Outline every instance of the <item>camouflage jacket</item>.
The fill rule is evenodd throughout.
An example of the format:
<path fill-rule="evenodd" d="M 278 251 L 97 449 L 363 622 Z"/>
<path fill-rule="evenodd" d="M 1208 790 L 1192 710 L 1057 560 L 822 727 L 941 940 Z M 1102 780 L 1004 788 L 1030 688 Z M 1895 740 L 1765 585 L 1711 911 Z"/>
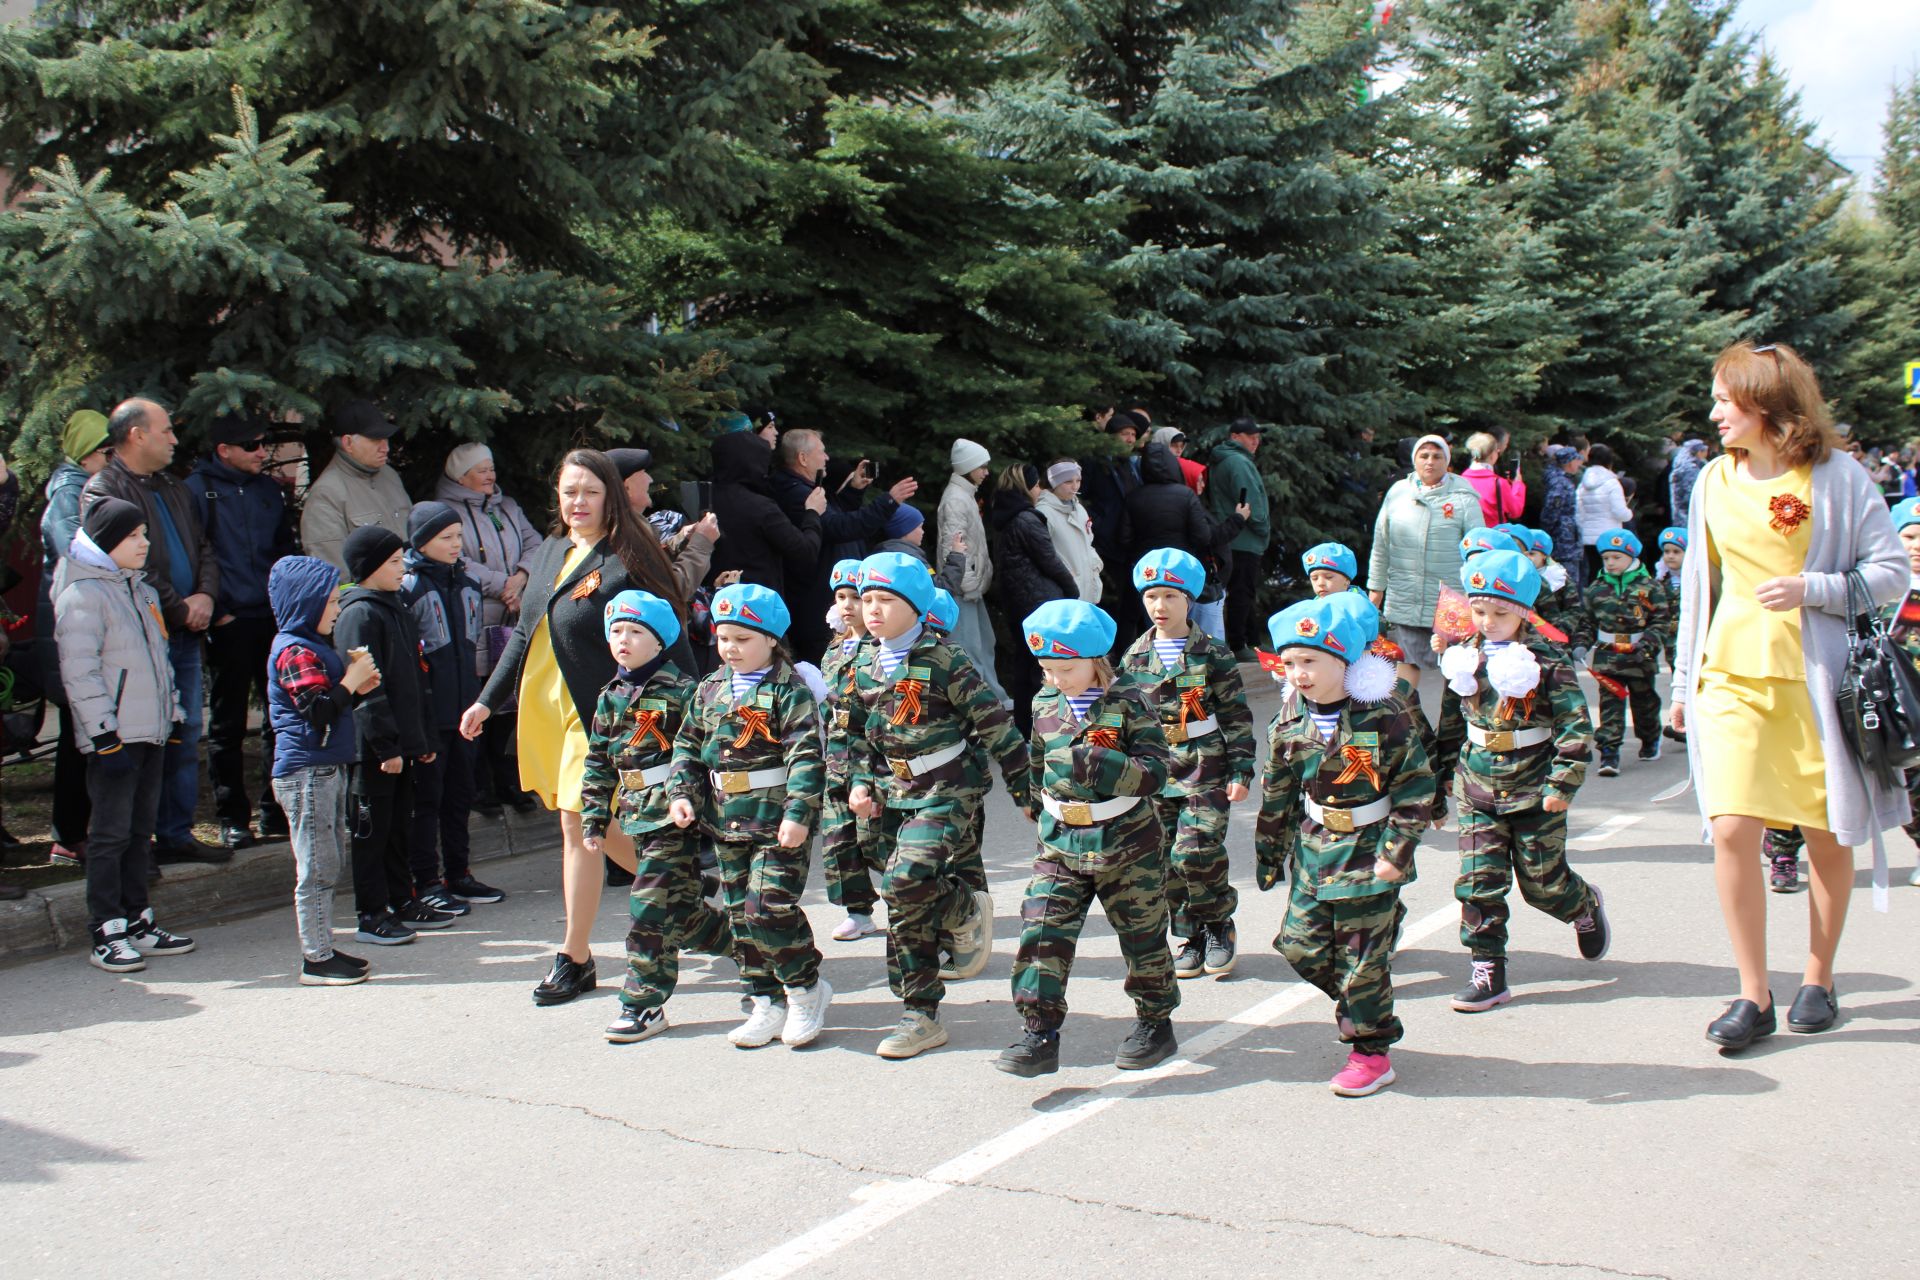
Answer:
<path fill-rule="evenodd" d="M 971 741 L 997 760 L 1016 804 L 1025 808 L 1028 802 L 1027 748 L 1010 717 L 960 648 L 924 629 L 892 676 L 882 676 L 878 661 L 878 642 L 857 651 L 854 664 L 854 691 L 847 729 L 852 787 L 868 786 L 891 807 L 920 808 L 977 796 L 992 785 L 979 753 L 966 749 Z M 959 756 L 915 777 L 906 767 L 909 760 L 961 746 Z"/>
<path fill-rule="evenodd" d="M 1533 692 L 1517 703 L 1494 694 L 1483 669 L 1478 673 L 1479 692 L 1470 699 L 1451 699 L 1438 728 L 1438 776 L 1453 777 L 1456 800 L 1481 812 L 1503 814 L 1536 808 L 1549 793 L 1569 801 L 1584 780 L 1592 745 L 1592 726 L 1587 702 L 1567 653 L 1560 647 L 1537 637 L 1525 642 L 1540 664 L 1540 681 Z M 1498 751 L 1468 741 L 1468 725 L 1492 734 L 1545 727 L 1549 738 L 1533 746 Z"/>
<path fill-rule="evenodd" d="M 821 708 L 825 730 L 824 760 L 828 778 L 844 783 L 851 772 L 851 757 L 848 732 L 853 701 L 855 668 L 864 659 L 869 659 L 876 644 L 870 637 L 860 636 L 852 653 L 843 653 L 839 638 L 831 641 L 819 664 L 822 676 L 829 692 L 829 703 Z"/>
<path fill-rule="evenodd" d="M 817 820 L 824 780 L 816 704 L 808 687 L 789 663 L 777 657 L 772 669 L 743 703 L 735 704 L 730 669 L 724 665 L 699 682 L 675 740 L 673 770 L 668 783 L 669 797 L 691 799 L 708 832 L 717 840 L 773 839 L 783 818 L 813 828 Z M 711 784 L 709 772 L 742 773 L 782 768 L 789 772 L 784 784 L 736 793 L 719 792 Z"/>
<path fill-rule="evenodd" d="M 1656 580 L 1656 590 L 1666 609 L 1665 619 L 1660 629 L 1661 648 L 1667 654 L 1670 664 L 1677 642 L 1677 632 L 1680 603 L 1680 584 L 1678 572 Z"/>
<path fill-rule="evenodd" d="M 650 787 L 639 782 L 638 772 L 673 763 L 673 746 L 695 686 L 694 682 L 668 661 L 639 686 L 619 671 L 601 692 L 588 735 L 589 748 L 584 771 L 582 821 L 585 836 L 602 837 L 615 817 L 628 834 L 637 835 L 669 825 L 669 795 L 665 778 Z"/>
<path fill-rule="evenodd" d="M 1163 832 L 1151 799 L 1165 788 L 1171 762 L 1159 712 L 1148 689 L 1128 675 L 1116 675 L 1113 685 L 1089 707 L 1085 721 L 1075 717 L 1065 696 L 1049 686 L 1036 696 L 1029 753 L 1035 788 L 1063 803 L 1090 803 L 1138 796 L 1141 802 L 1122 815 L 1085 826 L 1075 826 L 1055 818 L 1034 800 L 1042 857 L 1080 872 L 1115 867 L 1164 852 Z"/>
<path fill-rule="evenodd" d="M 1889 626 L 1891 639 L 1909 654 L 1920 660 L 1920 588 L 1910 588 L 1909 592 L 1900 600 L 1881 607 L 1881 618 Z"/>
<path fill-rule="evenodd" d="M 1604 574 L 1586 587 L 1584 624 L 1578 643 L 1593 645 L 1592 665 L 1596 671 L 1637 670 L 1657 659 L 1659 647 L 1667 629 L 1668 609 L 1664 591 L 1641 565 L 1618 580 Z M 1637 647 L 1621 649 L 1597 641 L 1600 631 L 1621 635 L 1644 633 Z"/>
<path fill-rule="evenodd" d="M 1262 887 L 1270 887 L 1290 858 L 1299 884 L 1320 900 L 1359 897 L 1393 890 L 1415 879 L 1414 852 L 1429 823 L 1436 790 L 1429 756 L 1408 700 L 1396 694 L 1374 704 L 1345 703 L 1332 741 L 1322 739 L 1302 698 L 1289 693 L 1270 727 L 1255 845 Z M 1391 805 L 1386 819 L 1349 833 L 1334 832 L 1309 818 L 1303 799 L 1346 810 L 1361 807 L 1385 796 Z M 1373 872 L 1374 860 L 1383 858 L 1404 874 L 1401 882 L 1380 881 Z"/>
<path fill-rule="evenodd" d="M 1576 643 L 1576 638 L 1586 633 L 1589 625 L 1585 618 L 1583 605 L 1579 592 L 1568 585 L 1557 592 L 1550 591 L 1543 585 L 1536 600 L 1534 611 L 1543 621 L 1557 629 L 1567 637 L 1563 643 L 1570 645 Z"/>
<path fill-rule="evenodd" d="M 1236 661 L 1230 651 L 1212 641 L 1201 628 L 1193 626 L 1186 643 L 1184 665 L 1172 670 L 1163 667 L 1153 647 L 1151 629 L 1129 646 L 1119 668 L 1144 691 L 1158 709 L 1172 756 L 1165 793 L 1187 795 L 1236 782 L 1250 785 L 1255 771 L 1252 717 Z M 1187 720 L 1216 719 L 1219 728 L 1201 737 L 1185 740 L 1181 727 Z"/>

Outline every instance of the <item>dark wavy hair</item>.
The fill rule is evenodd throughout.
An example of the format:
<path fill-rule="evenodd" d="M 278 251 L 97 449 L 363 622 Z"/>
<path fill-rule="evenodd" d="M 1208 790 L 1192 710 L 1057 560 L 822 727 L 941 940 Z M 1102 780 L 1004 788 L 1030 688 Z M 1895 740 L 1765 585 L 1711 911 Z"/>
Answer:
<path fill-rule="evenodd" d="M 669 602 L 684 627 L 687 612 L 671 565 L 653 528 L 633 513 L 617 470 L 604 452 L 578 447 L 565 454 L 553 472 L 552 487 L 557 497 L 549 536 L 566 537 L 569 533 L 558 498 L 559 480 L 567 467 L 577 467 L 593 475 L 603 484 L 608 520 L 601 538 L 626 569 L 629 578 L 645 590 Z"/>

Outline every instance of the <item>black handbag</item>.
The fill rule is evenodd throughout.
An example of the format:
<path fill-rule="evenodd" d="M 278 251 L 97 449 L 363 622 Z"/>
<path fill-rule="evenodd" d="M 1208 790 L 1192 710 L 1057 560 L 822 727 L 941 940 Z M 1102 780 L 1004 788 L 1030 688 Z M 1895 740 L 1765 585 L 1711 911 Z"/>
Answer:
<path fill-rule="evenodd" d="M 1872 598 L 1857 570 L 1847 573 L 1848 657 L 1835 693 L 1843 730 L 1858 763 L 1887 787 L 1902 787 L 1902 771 L 1920 764 L 1920 672 L 1911 656 L 1895 642 L 1874 608 Z"/>

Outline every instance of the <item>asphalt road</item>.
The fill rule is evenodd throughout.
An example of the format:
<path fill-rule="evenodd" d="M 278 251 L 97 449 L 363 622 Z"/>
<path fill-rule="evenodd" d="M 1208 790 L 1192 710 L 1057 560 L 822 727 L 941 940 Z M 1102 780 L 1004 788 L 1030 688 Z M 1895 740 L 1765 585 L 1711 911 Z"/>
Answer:
<path fill-rule="evenodd" d="M 1466 974 L 1451 894 L 1454 837 L 1441 830 L 1424 847 L 1396 978 L 1407 1036 L 1394 1055 L 1400 1083 L 1370 1100 L 1336 1099 L 1324 1083 L 1341 1062 L 1326 1003 L 1271 950 L 1284 896 L 1252 890 L 1252 802 L 1236 808 L 1231 829 L 1243 960 L 1231 978 L 1182 983 L 1181 1058 L 1149 1073 L 1117 1073 L 1109 1061 L 1130 1020 L 1114 938 L 1096 911 L 1080 947 L 1059 1075 L 1018 1081 L 988 1064 L 1018 1033 L 1007 983 L 1032 832 L 998 794 L 986 840 L 998 920 L 994 963 L 948 996 L 949 1047 L 901 1064 L 872 1055 L 899 1009 L 886 990 L 881 941 L 827 942 L 838 915 L 816 886 L 807 903 L 837 994 L 826 1035 L 811 1049 L 733 1050 L 722 1036 L 739 1018 L 730 963 L 692 960 L 665 1037 L 612 1047 L 598 1033 L 614 1013 L 625 900 L 609 892 L 595 938 L 603 989 L 569 1006 L 541 1010 L 527 999 L 561 930 L 557 866 L 542 855 L 487 866 L 512 896 L 456 929 L 372 956 L 377 979 L 355 989 L 300 988 L 290 909 L 200 931 L 200 951 L 116 981 L 72 954 L 0 970 L 0 1275 L 947 1276 L 1247 1275 L 1909 1277 L 1920 1273 L 1914 924 L 1920 892 L 1903 887 L 1913 851 L 1896 832 L 1893 912 L 1870 911 L 1864 865 L 1838 972 L 1844 1021 L 1823 1036 L 1780 1035 L 1741 1056 L 1722 1056 L 1701 1035 L 1735 986 L 1691 799 L 1649 804 L 1684 768 L 1673 754 L 1583 788 L 1573 814 L 1576 866 L 1605 889 L 1617 937 L 1604 962 L 1580 961 L 1570 928 L 1516 905 L 1511 1006 L 1473 1017 L 1447 1007 Z M 1777 997 L 1791 999 L 1804 946 L 1806 898 L 1771 898 Z"/>

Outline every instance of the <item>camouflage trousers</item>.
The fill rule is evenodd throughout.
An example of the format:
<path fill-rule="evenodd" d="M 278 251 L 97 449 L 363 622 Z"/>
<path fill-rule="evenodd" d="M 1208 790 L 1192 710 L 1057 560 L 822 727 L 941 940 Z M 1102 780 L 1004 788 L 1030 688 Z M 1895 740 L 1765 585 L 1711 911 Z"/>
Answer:
<path fill-rule="evenodd" d="M 1605 750 L 1618 750 L 1625 739 L 1627 713 L 1630 703 L 1635 733 L 1642 745 L 1657 744 L 1661 737 L 1661 701 L 1656 684 L 1657 659 L 1649 657 L 1643 664 L 1617 666 L 1596 665 L 1595 670 L 1619 680 L 1628 689 L 1628 699 L 1617 698 L 1603 689 L 1599 693 L 1600 717 L 1594 740 L 1596 747 Z"/>
<path fill-rule="evenodd" d="M 872 915 L 878 899 L 872 876 L 885 868 L 870 822 L 853 814 L 847 803 L 848 780 L 829 776 L 820 819 L 824 870 L 829 901 L 850 914 Z"/>
<path fill-rule="evenodd" d="M 1237 908 L 1239 896 L 1230 881 L 1226 838 L 1228 826 L 1228 803 L 1224 784 L 1185 795 L 1161 794 L 1153 799 L 1163 832 L 1170 836 L 1166 884 L 1172 935 L 1188 939 L 1202 925 L 1229 923 Z"/>
<path fill-rule="evenodd" d="M 983 851 L 986 792 L 962 792 L 959 803 L 963 815 L 961 823 L 961 847 L 956 851 L 954 872 L 971 891 L 986 892 L 988 886 L 984 868 Z"/>
<path fill-rule="evenodd" d="M 707 903 L 702 896 L 699 864 L 701 837 L 697 828 L 680 829 L 670 826 L 636 836 L 636 869 L 630 896 L 630 929 L 626 939 L 627 973 L 620 999 L 629 1009 L 642 1010 L 664 1006 L 676 988 L 681 950 L 732 958 L 734 954 L 733 932 L 726 914 Z"/>
<path fill-rule="evenodd" d="M 786 850 L 770 837 L 745 841 L 716 840 L 722 892 L 743 983 L 751 994 L 784 1000 L 784 987 L 808 987 L 816 983 L 821 959 L 807 917 L 799 905 L 809 872 L 809 846 Z"/>
<path fill-rule="evenodd" d="M 972 896 L 956 865 L 964 842 L 963 823 L 970 819 L 960 804 L 942 803 L 920 808 L 884 807 L 876 824 L 876 838 L 886 860 L 880 891 L 888 907 L 887 960 L 890 990 L 910 1008 L 932 1015 L 945 993 L 940 975 L 940 934 L 950 934 L 967 921 L 972 911 Z"/>
<path fill-rule="evenodd" d="M 1567 812 L 1549 813 L 1539 806 L 1505 814 L 1491 814 L 1463 801 L 1459 806 L 1461 869 L 1453 890 L 1461 906 L 1460 942 L 1478 959 L 1498 959 L 1507 956 L 1509 910 L 1508 895 L 1515 879 L 1527 904 L 1567 924 L 1594 908 L 1596 898 L 1587 882 L 1571 869 L 1566 856 Z"/>
<path fill-rule="evenodd" d="M 1127 972 L 1124 988 L 1141 1020 L 1167 1019 L 1181 1001 L 1169 947 L 1165 856 L 1158 848 L 1118 866 L 1103 866 L 1087 872 L 1051 860 L 1042 845 L 1022 907 L 1023 928 L 1012 972 L 1012 999 L 1030 1031 L 1058 1031 L 1067 1013 L 1066 990 L 1078 940 L 1093 901 L 1097 896 L 1117 936 Z"/>
<path fill-rule="evenodd" d="M 1392 952 L 1406 913 L 1397 889 L 1358 897 L 1321 901 L 1296 876 L 1292 883 L 1285 919 L 1275 945 L 1299 976 L 1335 1000 L 1336 1013 L 1351 1020 L 1354 1030 L 1350 1038 L 1343 1029 L 1340 1038 L 1364 1054 L 1382 1054 L 1403 1036 L 1402 1024 L 1395 1015 L 1391 971 Z"/>

